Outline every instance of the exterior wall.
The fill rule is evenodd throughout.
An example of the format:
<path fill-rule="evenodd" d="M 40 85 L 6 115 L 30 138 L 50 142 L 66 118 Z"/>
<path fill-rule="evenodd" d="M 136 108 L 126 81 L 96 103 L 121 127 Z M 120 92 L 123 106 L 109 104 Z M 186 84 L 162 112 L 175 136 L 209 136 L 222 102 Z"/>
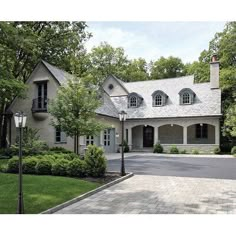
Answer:
<path fill-rule="evenodd" d="M 187 152 L 192 153 L 193 150 L 198 150 L 200 154 L 201 153 L 213 153 L 215 148 L 220 146 L 216 144 L 190 144 L 184 145 L 178 144 L 176 145 L 175 145 L 179 150 L 180 151 L 186 150 Z M 165 152 L 169 153 L 170 148 L 174 145 L 163 144 L 162 146 L 163 146 Z"/>
<path fill-rule="evenodd" d="M 215 127 L 211 125 L 208 125 L 208 138 L 196 138 L 196 130 L 195 125 L 194 125 L 187 127 L 187 135 L 188 133 L 187 142 L 189 144 L 215 144 Z"/>
<path fill-rule="evenodd" d="M 159 131 L 158 143 L 159 141 L 162 144 L 183 144 L 183 127 L 178 125 L 172 125 L 174 126 L 168 125 L 162 125 L 164 126 L 160 126 L 158 131 Z"/>
<path fill-rule="evenodd" d="M 110 77 L 104 81 L 103 87 L 106 92 L 111 96 L 123 96 L 128 95 L 124 88 L 117 82 L 117 80 L 112 77 Z M 109 85 L 111 84 L 113 85 L 113 89 L 109 89 Z"/>

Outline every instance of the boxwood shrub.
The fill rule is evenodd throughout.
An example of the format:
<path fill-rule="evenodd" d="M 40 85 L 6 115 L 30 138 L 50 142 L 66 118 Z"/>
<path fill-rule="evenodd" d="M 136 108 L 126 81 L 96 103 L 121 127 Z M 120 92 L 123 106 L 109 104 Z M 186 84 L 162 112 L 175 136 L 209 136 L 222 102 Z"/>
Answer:
<path fill-rule="evenodd" d="M 218 147 L 214 149 L 214 154 L 220 154 L 221 152 L 220 148 Z"/>
<path fill-rule="evenodd" d="M 50 175 L 51 173 L 52 166 L 52 162 L 46 159 L 42 159 L 38 160 L 38 161 L 35 168 L 36 169 L 36 173 L 40 175 Z"/>
<path fill-rule="evenodd" d="M 97 145 L 89 145 L 87 150 L 85 154 L 85 159 L 84 159 L 86 164 L 87 170 L 88 175 L 94 177 L 101 177 L 105 175 L 106 167 L 106 160 L 103 149 L 100 147 L 95 146 Z"/>
<path fill-rule="evenodd" d="M 26 174 L 34 174 L 36 173 L 36 169 L 35 168 L 37 164 L 37 160 L 38 161 L 36 158 L 30 157 L 32 158 L 27 158 L 23 160 L 23 173 Z"/>
<path fill-rule="evenodd" d="M 153 152 L 156 153 L 163 153 L 163 148 L 161 144 L 158 143 L 154 145 L 154 149 Z"/>
<path fill-rule="evenodd" d="M 75 160 L 70 161 L 67 166 L 67 174 L 72 177 L 85 177 L 87 172 L 86 164 L 84 160 L 77 159 L 73 159 Z"/>
<path fill-rule="evenodd" d="M 68 160 L 62 159 L 60 160 L 56 160 L 52 165 L 52 170 L 51 168 L 52 175 L 61 176 L 66 176 L 67 174 L 67 170 L 69 162 Z"/>
<path fill-rule="evenodd" d="M 8 173 L 18 173 L 19 171 L 19 159 L 18 157 L 14 157 L 12 158 L 8 161 L 8 162 L 6 170 Z"/>
<path fill-rule="evenodd" d="M 236 146 L 234 146 L 233 148 L 232 146 L 231 153 L 233 155 L 235 155 L 236 153 Z"/>
<path fill-rule="evenodd" d="M 176 146 L 172 146 L 170 149 L 170 153 L 173 154 L 178 154 L 179 152 L 178 148 Z"/>

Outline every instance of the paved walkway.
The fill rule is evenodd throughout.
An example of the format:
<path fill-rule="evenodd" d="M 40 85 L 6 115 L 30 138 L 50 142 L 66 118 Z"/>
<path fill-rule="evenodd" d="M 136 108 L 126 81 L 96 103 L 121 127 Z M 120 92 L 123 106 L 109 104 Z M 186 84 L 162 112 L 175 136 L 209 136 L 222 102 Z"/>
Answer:
<path fill-rule="evenodd" d="M 143 175 L 137 175 L 120 183 L 102 191 L 83 200 L 67 207 L 57 212 L 61 214 L 116 214 L 120 213 L 133 214 L 145 213 L 164 214 L 169 213 L 174 214 L 205 213 L 209 214 L 222 213 L 236 213 L 236 180 L 216 179 L 198 178 L 178 177 Z"/>

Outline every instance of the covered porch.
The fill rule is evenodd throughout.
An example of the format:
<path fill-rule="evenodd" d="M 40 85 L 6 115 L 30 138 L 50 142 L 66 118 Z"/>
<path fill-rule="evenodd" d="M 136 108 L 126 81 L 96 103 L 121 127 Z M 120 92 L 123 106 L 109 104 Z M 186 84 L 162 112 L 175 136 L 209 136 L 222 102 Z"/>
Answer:
<path fill-rule="evenodd" d="M 165 151 L 168 151 L 171 146 L 175 145 L 181 150 L 188 150 L 197 149 L 200 151 L 208 151 L 210 152 L 214 150 L 214 148 L 219 146 L 219 120 L 204 121 L 202 120 L 179 120 L 181 121 L 169 122 L 159 121 L 141 122 L 133 124 L 133 126 L 131 122 L 127 123 L 125 128 L 126 136 L 126 140 L 131 150 L 135 151 L 144 150 L 152 150 L 154 144 L 159 143 L 164 147 Z"/>

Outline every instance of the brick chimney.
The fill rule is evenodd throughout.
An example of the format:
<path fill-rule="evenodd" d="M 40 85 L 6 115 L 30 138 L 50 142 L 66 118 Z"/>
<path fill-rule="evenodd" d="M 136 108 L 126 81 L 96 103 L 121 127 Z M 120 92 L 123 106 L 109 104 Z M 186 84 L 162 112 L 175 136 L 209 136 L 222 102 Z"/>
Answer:
<path fill-rule="evenodd" d="M 219 62 L 216 54 L 213 54 L 211 59 L 210 66 L 210 83 L 211 89 L 218 89 L 219 87 Z"/>

